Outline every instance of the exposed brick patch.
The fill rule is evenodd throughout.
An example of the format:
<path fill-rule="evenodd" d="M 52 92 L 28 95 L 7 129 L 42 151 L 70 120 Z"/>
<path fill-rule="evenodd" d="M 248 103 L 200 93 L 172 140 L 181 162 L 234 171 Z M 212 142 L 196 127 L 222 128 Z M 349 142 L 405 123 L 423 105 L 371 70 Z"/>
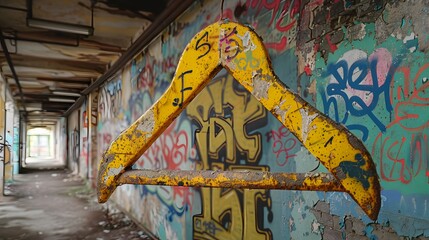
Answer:
<path fill-rule="evenodd" d="M 314 215 L 317 221 L 320 222 L 322 221 L 322 212 L 319 211 L 314 209 L 310 209 L 310 213 L 311 211 Z"/>
<path fill-rule="evenodd" d="M 322 212 L 326 213 L 330 213 L 330 204 L 326 202 L 322 201 L 318 201 L 314 206 L 314 209 L 319 211 Z"/>
<path fill-rule="evenodd" d="M 349 240 L 368 240 L 368 237 L 362 235 L 358 235 L 353 233 L 349 234 L 348 234 L 346 239 Z"/>
<path fill-rule="evenodd" d="M 344 229 L 346 233 L 352 233 L 353 231 L 353 221 L 349 218 L 345 218 L 345 225 Z"/>
<path fill-rule="evenodd" d="M 333 216 L 328 213 L 322 212 L 322 217 L 320 222 L 322 222 L 325 227 L 333 228 L 334 227 L 333 224 L 334 226 L 333 220 Z"/>
<path fill-rule="evenodd" d="M 363 235 L 365 234 L 365 227 L 366 227 L 364 223 L 361 221 L 355 218 L 352 218 L 353 224 L 352 229 L 356 234 Z"/>
<path fill-rule="evenodd" d="M 341 218 L 338 216 L 333 215 L 332 218 L 333 222 L 333 226 L 334 230 L 341 231 L 342 228 L 344 228 L 344 225 L 341 223 L 343 222 Z"/>
<path fill-rule="evenodd" d="M 333 239 L 362 240 L 366 239 L 389 240 L 408 240 L 412 239 L 419 240 L 429 240 L 429 237 L 421 236 L 413 238 L 400 236 L 396 233 L 396 231 L 387 224 L 372 223 L 366 224 L 361 220 L 352 216 L 347 216 L 343 217 L 330 214 L 330 204 L 323 201 L 318 201 L 310 211 L 313 213 L 316 219 L 315 222 L 321 231 L 322 235 L 322 239 L 328 240 Z M 313 231 L 317 231 L 315 228 Z"/>
<path fill-rule="evenodd" d="M 322 239 L 327 240 L 337 240 L 342 239 L 342 236 L 340 231 L 337 231 L 331 228 L 325 228 L 323 231 L 322 235 Z"/>

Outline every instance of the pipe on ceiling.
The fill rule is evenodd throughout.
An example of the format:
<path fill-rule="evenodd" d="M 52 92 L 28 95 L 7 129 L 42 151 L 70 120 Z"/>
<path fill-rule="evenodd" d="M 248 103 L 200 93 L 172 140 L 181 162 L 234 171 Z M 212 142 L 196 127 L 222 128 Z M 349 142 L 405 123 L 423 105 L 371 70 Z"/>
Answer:
<path fill-rule="evenodd" d="M 27 12 L 27 9 L 19 8 L 11 6 L 1 5 L 0 4 L 0 8 L 3 9 L 7 9 L 11 10 L 20 11 Z"/>
<path fill-rule="evenodd" d="M 20 96 L 23 105 L 25 116 L 27 112 L 27 110 L 25 104 L 25 100 L 24 100 L 22 88 L 18 77 L 15 70 L 14 66 L 5 42 L 3 34 L 2 29 L 0 29 L 0 40 L 1 44 L 6 60 L 14 78 L 17 84 Z"/>
<path fill-rule="evenodd" d="M 166 28 L 178 17 L 187 9 L 188 9 L 195 0 L 185 0 L 183 1 L 172 1 L 165 11 L 162 12 L 156 19 L 143 33 L 113 65 L 100 77 L 89 86 L 81 92 L 82 95 L 64 114 L 65 117 L 69 116 L 71 113 L 82 105 L 86 96 L 112 77 L 119 71 L 134 57 L 139 53 L 146 47 Z"/>

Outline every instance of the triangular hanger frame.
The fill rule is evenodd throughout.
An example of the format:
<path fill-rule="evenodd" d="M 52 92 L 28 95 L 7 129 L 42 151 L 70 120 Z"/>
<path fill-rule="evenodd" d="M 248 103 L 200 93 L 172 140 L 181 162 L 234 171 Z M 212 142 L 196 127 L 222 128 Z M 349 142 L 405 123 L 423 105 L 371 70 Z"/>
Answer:
<path fill-rule="evenodd" d="M 346 191 L 354 199 L 371 219 L 376 220 L 380 207 L 380 186 L 374 162 L 361 141 L 343 126 L 333 121 L 304 100 L 281 82 L 273 71 L 269 57 L 261 39 L 250 27 L 224 20 L 210 25 L 195 35 L 184 50 L 170 86 L 154 105 L 114 140 L 104 154 L 100 162 L 98 177 L 98 192 L 99 202 L 106 202 L 118 185 L 129 183 L 138 184 L 151 184 L 248 188 L 268 188 L 325 191 Z M 232 76 L 260 101 L 283 125 L 287 127 L 306 148 L 329 170 L 330 174 L 266 173 L 254 173 L 246 179 L 245 174 L 238 172 L 201 171 L 159 170 L 131 170 L 132 166 L 157 138 L 207 84 L 222 68 L 227 69 Z"/>

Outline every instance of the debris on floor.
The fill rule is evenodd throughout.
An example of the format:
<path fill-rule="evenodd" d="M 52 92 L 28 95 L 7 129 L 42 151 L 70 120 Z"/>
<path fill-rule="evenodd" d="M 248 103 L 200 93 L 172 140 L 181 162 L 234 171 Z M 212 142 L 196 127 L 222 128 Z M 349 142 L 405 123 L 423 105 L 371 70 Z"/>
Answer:
<path fill-rule="evenodd" d="M 151 239 L 146 233 L 112 203 L 101 204 L 97 202 L 95 191 L 88 187 L 80 177 L 62 169 L 54 169 L 56 170 L 30 171 L 28 173 L 16 175 L 13 183 L 7 185 L 7 196 L 0 196 L 0 238 L 7 240 L 20 240 L 29 239 L 33 240 L 90 239 L 104 240 L 115 239 L 123 240 L 134 239 Z"/>

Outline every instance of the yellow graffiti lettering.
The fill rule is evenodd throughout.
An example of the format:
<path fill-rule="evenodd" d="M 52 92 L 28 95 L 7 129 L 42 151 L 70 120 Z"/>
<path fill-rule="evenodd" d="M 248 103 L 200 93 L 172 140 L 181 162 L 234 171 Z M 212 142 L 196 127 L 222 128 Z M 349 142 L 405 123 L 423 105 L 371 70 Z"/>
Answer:
<path fill-rule="evenodd" d="M 256 162 L 261 150 L 261 134 L 247 134 L 245 129 L 247 124 L 253 123 L 266 117 L 266 110 L 255 98 L 251 98 L 245 91 L 238 91 L 233 87 L 234 79 L 229 76 L 216 81 L 204 89 L 187 109 L 187 115 L 196 120 L 201 127 L 196 134 L 197 145 L 202 153 L 207 153 L 213 159 L 220 159 L 219 152 L 225 148 L 225 161 L 231 164 L 236 164 L 236 158 L 237 150 L 241 153 L 246 155 L 246 161 L 253 163 Z M 201 155 L 203 166 L 199 169 L 210 169 L 208 162 L 207 155 Z"/>
<path fill-rule="evenodd" d="M 256 240 L 271 239 L 271 232 L 268 230 L 263 230 L 258 227 L 257 220 L 257 201 L 267 202 L 266 190 L 243 190 L 239 192 L 231 189 L 226 190 L 215 188 L 212 189 L 206 188 L 201 189 L 203 214 L 199 215 L 195 215 L 193 219 L 194 225 L 193 239 L 254 239 Z M 238 194 L 242 195 L 243 200 L 240 200 Z M 240 205 L 245 202 L 244 206 Z M 243 214 L 241 211 L 243 206 Z"/>
<path fill-rule="evenodd" d="M 257 161 L 260 155 L 261 143 L 261 135 L 256 133 L 252 134 L 247 134 L 246 128 L 250 123 L 254 123 L 266 117 L 266 111 L 262 104 L 244 90 L 240 91 L 234 88 L 234 79 L 230 76 L 216 79 L 200 93 L 187 109 L 187 115 L 196 120 L 200 127 L 196 134 L 196 142 L 202 161 L 201 169 L 225 169 L 229 165 L 229 169 L 234 168 L 234 164 L 239 164 L 236 154 L 245 155 L 242 159 L 248 163 Z M 262 206 L 268 200 L 259 196 L 266 196 L 267 190 L 250 190 L 216 189 L 201 189 L 203 214 L 194 217 L 194 226 L 200 226 L 194 229 L 194 239 L 249 239 L 269 239 L 270 232 L 261 230 L 257 224 L 257 195 Z M 242 170 L 250 168 L 245 166 L 239 166 Z M 259 167 L 259 171 L 268 169 Z"/>
<path fill-rule="evenodd" d="M 261 229 L 257 222 L 261 209 L 256 208 L 259 206 L 266 206 L 271 207 L 271 199 L 267 197 L 267 190 L 240 190 L 211 188 L 201 188 L 202 204 L 202 214 L 194 216 L 193 221 L 194 225 L 193 232 L 193 239 L 262 239 L 271 239 L 271 232 L 266 229 Z M 229 170 L 239 169 L 243 170 L 249 167 L 244 166 L 231 166 Z M 251 169 L 261 171 L 266 170 L 266 168 L 258 166 Z M 221 164 L 214 164 L 215 168 L 223 166 Z"/>

